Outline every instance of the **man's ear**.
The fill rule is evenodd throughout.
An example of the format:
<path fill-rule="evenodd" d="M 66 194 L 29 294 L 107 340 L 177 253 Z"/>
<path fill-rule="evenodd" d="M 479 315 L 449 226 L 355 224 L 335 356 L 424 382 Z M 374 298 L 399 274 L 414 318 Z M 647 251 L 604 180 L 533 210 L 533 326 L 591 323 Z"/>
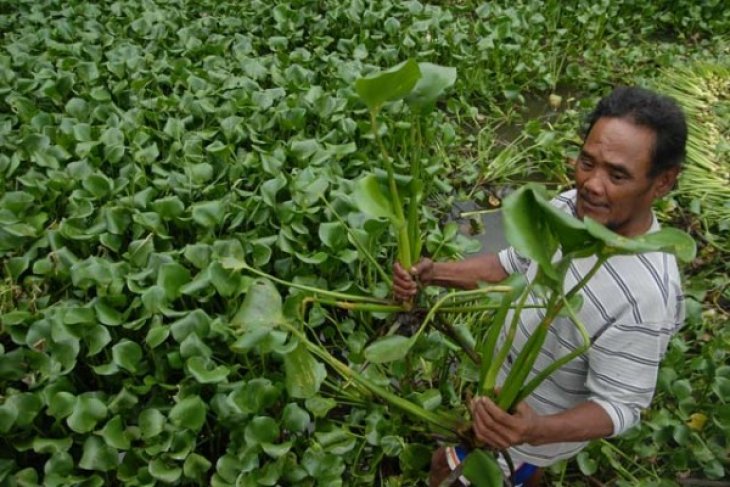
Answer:
<path fill-rule="evenodd" d="M 664 196 L 675 187 L 680 170 L 680 167 L 672 167 L 661 172 L 656 178 L 654 186 L 654 198 L 660 198 Z"/>

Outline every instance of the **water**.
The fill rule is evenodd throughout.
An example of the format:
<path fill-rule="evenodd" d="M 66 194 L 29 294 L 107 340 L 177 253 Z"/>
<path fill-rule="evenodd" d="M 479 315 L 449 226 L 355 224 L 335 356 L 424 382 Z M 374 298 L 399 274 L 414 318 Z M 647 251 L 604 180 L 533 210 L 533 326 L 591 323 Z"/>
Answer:
<path fill-rule="evenodd" d="M 478 255 L 492 252 L 497 252 L 505 248 L 509 245 L 504 235 L 503 221 L 501 209 L 497 208 L 484 210 L 472 201 L 463 201 L 459 202 L 455 202 L 451 220 L 457 222 L 462 233 L 475 239 L 481 243 L 481 249 L 473 255 Z M 473 213 L 469 215 L 462 215 L 465 213 Z"/>

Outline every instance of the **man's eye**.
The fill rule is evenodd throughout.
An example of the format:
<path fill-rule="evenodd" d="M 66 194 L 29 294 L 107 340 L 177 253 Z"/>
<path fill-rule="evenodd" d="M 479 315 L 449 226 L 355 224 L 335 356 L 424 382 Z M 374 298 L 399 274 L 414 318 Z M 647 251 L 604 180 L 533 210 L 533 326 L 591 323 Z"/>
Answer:
<path fill-rule="evenodd" d="M 581 167 L 584 168 L 589 168 L 593 167 L 593 163 L 589 160 L 584 158 L 579 158 L 578 162 Z"/>
<path fill-rule="evenodd" d="M 626 177 L 624 174 L 620 173 L 612 173 L 610 177 L 611 177 L 612 180 L 617 181 L 621 181 L 626 179 Z"/>

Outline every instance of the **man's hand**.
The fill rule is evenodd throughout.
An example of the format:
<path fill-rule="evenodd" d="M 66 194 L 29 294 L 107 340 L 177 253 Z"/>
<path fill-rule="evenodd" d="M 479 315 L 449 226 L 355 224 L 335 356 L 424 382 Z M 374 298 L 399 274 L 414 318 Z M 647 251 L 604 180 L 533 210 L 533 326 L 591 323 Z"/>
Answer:
<path fill-rule="evenodd" d="M 407 272 L 397 261 L 393 267 L 393 293 L 396 300 L 403 302 L 412 300 L 416 295 L 418 291 L 418 281 L 428 285 L 433 277 L 433 269 L 434 265 L 431 259 L 425 258 L 420 261 Z"/>
<path fill-rule="evenodd" d="M 530 443 L 538 436 L 540 418 L 530 406 L 523 402 L 518 404 L 514 414 L 509 414 L 501 409 L 487 397 L 476 397 L 471 404 L 472 416 L 474 420 L 473 425 L 473 431 L 478 441 L 492 448 L 503 450 L 515 445 Z"/>

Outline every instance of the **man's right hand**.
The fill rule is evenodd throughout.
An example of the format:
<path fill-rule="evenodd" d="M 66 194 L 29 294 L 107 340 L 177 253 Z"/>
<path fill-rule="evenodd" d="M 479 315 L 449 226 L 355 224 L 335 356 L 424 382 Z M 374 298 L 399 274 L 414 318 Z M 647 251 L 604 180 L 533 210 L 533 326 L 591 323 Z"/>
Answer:
<path fill-rule="evenodd" d="M 411 301 L 416 295 L 418 291 L 419 283 L 430 284 L 433 278 L 434 263 L 431 259 L 425 258 L 420 261 L 408 271 L 405 269 L 396 261 L 393 267 L 393 293 L 396 300 L 402 302 Z"/>

